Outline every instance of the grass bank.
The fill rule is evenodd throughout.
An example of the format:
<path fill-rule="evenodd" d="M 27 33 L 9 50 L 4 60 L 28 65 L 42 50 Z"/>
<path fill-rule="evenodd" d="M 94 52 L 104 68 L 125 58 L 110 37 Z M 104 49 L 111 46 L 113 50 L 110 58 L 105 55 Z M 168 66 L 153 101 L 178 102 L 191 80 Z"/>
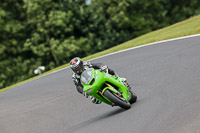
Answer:
<path fill-rule="evenodd" d="M 192 17 L 186 20 L 172 25 L 165 28 L 148 33 L 134 39 L 118 45 L 109 49 L 97 53 L 83 58 L 84 61 L 88 60 L 104 55 L 114 52 L 137 46 L 158 41 L 170 39 L 179 37 L 191 35 L 196 34 L 200 34 L 200 15 L 198 16 Z M 17 86 L 21 84 L 29 81 L 39 77 L 55 71 L 66 67 L 70 65 L 68 64 L 66 64 L 61 66 L 44 73 L 42 75 L 36 76 L 27 80 L 18 83 L 3 89 L 0 89 L 0 93 L 9 89 Z"/>

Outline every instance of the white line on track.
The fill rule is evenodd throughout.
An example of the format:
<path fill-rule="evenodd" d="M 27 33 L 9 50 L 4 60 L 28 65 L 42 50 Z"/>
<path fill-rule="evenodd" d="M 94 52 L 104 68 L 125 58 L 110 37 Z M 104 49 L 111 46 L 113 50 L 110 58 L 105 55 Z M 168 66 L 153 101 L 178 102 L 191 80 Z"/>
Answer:
<path fill-rule="evenodd" d="M 185 36 L 171 39 L 159 41 L 151 43 L 145 44 L 138 46 L 133 47 L 126 49 L 118 51 L 104 55 L 103 55 L 99 57 L 94 58 L 90 60 L 87 61 L 92 61 L 98 59 L 108 56 L 123 52 L 131 50 L 136 49 L 143 47 L 149 46 L 157 44 L 159 44 L 172 41 L 183 39 L 194 37 L 200 36 L 200 34 L 194 34 L 196 35 Z M 68 67 L 60 69 L 60 70 L 55 71 L 51 73 L 48 74 L 50 74 L 63 70 L 69 68 L 69 65 Z M 47 74 L 48 75 L 43 75 L 45 76 L 49 75 Z"/>
<path fill-rule="evenodd" d="M 164 40 L 151 43 L 145 44 L 138 46 L 137 46 L 130 48 L 126 49 L 111 53 L 98 57 L 97 57 L 93 59 L 87 61 L 90 61 L 102 58 L 108 56 L 123 52 L 131 50 L 140 48 L 153 45 L 158 44 L 159 44 L 172 41 L 183 39 L 194 37 L 200 36 L 200 34 L 194 34 L 196 35 L 192 35 L 180 37 L 171 39 Z M 55 73 L 63 70 L 69 68 L 69 66 L 64 68 L 63 68 L 50 73 L 40 77 L 36 78 L 30 81 L 36 80 L 43 77 L 47 76 L 51 74 L 54 74 Z M 26 83 L 28 82 L 26 82 L 24 83 L 23 83 L 19 85 L 18 86 L 22 85 Z"/>

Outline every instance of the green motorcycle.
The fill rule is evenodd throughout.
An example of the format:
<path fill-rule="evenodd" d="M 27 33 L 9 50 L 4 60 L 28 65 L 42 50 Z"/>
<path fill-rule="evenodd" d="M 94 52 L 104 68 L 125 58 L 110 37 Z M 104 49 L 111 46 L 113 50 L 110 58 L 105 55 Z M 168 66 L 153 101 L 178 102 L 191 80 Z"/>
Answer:
<path fill-rule="evenodd" d="M 111 105 L 112 106 L 119 106 L 124 109 L 128 109 L 130 108 L 132 103 L 136 102 L 137 98 L 137 96 L 126 86 L 124 84 L 120 79 L 121 78 L 116 77 L 105 72 L 101 72 L 100 70 L 92 69 L 94 68 L 90 68 L 86 70 L 81 74 L 81 82 L 84 87 L 83 90 L 84 91 L 88 94 L 102 101 L 107 104 Z"/>

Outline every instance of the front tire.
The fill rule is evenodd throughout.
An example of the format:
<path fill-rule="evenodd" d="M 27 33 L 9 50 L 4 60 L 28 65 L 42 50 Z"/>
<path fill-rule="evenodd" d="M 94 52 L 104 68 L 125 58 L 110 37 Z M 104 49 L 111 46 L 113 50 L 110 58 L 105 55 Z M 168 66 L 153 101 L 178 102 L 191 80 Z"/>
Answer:
<path fill-rule="evenodd" d="M 130 104 L 127 100 L 123 99 L 125 100 L 119 98 L 115 93 L 113 93 L 109 90 L 105 90 L 104 95 L 105 96 L 109 99 L 112 100 L 110 101 L 117 105 L 126 110 L 129 109 L 130 109 L 131 105 Z"/>

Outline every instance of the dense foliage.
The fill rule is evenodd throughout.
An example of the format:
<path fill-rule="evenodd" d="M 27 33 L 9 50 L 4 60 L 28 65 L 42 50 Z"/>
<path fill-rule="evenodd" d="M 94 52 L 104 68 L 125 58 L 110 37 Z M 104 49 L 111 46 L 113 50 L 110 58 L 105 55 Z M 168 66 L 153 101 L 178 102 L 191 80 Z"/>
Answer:
<path fill-rule="evenodd" d="M 166 26 L 185 19 L 189 17 L 200 13 L 200 0 L 153 0 L 149 1 L 145 0 L 91 0 L 88 5 L 84 0 L 0 0 L 0 88 L 2 88 L 12 84 L 34 76 L 33 70 L 42 65 L 49 70 L 63 64 L 68 63 L 71 58 L 75 56 L 83 57 L 96 52 L 106 49 L 143 34 Z"/>

